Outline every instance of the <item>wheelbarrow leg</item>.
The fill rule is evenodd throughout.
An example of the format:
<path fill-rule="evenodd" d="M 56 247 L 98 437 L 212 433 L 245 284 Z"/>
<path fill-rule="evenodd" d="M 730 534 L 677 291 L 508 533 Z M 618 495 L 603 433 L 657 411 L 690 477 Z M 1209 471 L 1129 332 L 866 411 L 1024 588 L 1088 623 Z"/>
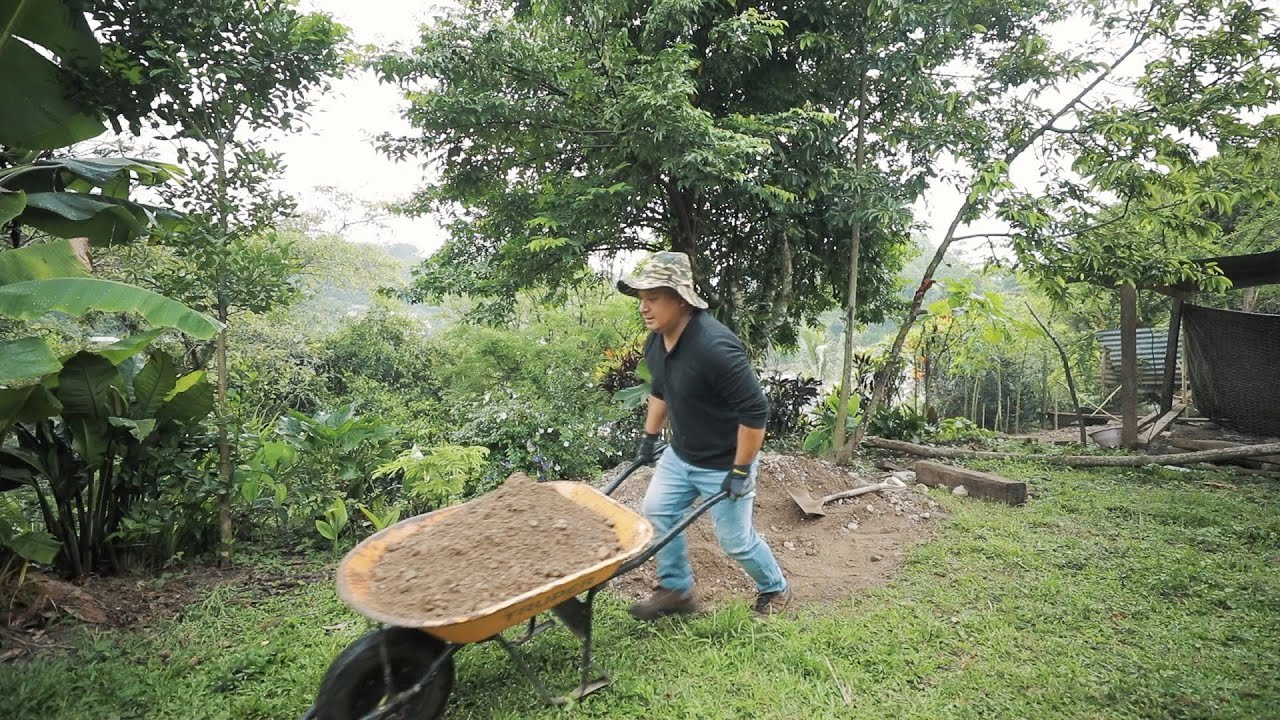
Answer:
<path fill-rule="evenodd" d="M 576 699 L 580 699 L 609 685 L 611 681 L 593 662 L 593 620 L 594 600 L 599 590 L 598 587 L 589 590 L 585 600 L 572 598 L 553 608 L 553 612 L 571 631 L 582 642 L 582 649 L 580 669 L 580 683 L 570 695 Z"/>
<path fill-rule="evenodd" d="M 507 653 L 516 667 L 535 689 L 542 701 L 547 705 L 560 706 L 567 704 L 567 698 L 552 696 L 540 679 L 526 663 L 523 654 L 517 645 L 499 635 L 494 639 Z"/>

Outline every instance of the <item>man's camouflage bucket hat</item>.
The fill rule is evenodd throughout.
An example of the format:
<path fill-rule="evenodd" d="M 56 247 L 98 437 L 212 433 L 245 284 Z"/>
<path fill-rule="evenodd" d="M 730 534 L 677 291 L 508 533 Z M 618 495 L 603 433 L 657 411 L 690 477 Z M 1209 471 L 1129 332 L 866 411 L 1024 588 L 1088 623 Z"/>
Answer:
<path fill-rule="evenodd" d="M 708 308 L 708 303 L 698 296 L 694 288 L 692 268 L 689 258 L 685 253 L 675 252 L 660 252 L 654 254 L 635 276 L 624 276 L 617 284 L 619 291 L 632 296 L 638 296 L 639 291 L 664 287 L 673 289 L 687 302 L 694 307 L 704 309 Z"/>

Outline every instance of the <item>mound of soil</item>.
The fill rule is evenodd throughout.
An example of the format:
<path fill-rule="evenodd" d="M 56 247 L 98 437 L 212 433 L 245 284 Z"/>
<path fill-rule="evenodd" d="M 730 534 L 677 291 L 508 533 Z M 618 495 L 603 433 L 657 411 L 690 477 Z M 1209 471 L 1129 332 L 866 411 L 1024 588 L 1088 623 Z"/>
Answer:
<path fill-rule="evenodd" d="M 389 549 L 372 569 L 372 596 L 383 611 L 426 618 L 452 616 L 470 612 L 519 595 L 616 554 L 620 549 L 612 521 L 571 501 L 549 486 L 540 484 L 520 473 L 509 478 L 500 488 L 469 503 Z"/>
<path fill-rule="evenodd" d="M 839 601 L 861 590 L 886 584 L 901 564 L 906 549 L 928 538 L 944 511 L 928 496 L 928 488 L 918 484 L 826 504 L 827 516 L 806 517 L 787 493 L 787 487 L 809 490 L 816 497 L 883 481 L 891 473 L 868 471 L 854 472 L 825 461 L 799 456 L 764 454 L 761 459 L 754 522 L 756 528 L 769 543 L 783 569 L 793 593 L 793 604 Z M 709 514 L 703 516 L 688 529 L 688 546 L 700 600 L 714 604 L 736 597 L 752 598 L 756 591 L 754 583 L 720 548 L 715 539 Z M 627 597 L 640 598 L 656 587 L 655 563 L 651 561 L 641 568 L 614 581 L 610 587 Z M 621 503 L 639 512 L 652 470 L 641 467 L 613 495 Z M 606 475 L 615 477 L 621 467 Z"/>

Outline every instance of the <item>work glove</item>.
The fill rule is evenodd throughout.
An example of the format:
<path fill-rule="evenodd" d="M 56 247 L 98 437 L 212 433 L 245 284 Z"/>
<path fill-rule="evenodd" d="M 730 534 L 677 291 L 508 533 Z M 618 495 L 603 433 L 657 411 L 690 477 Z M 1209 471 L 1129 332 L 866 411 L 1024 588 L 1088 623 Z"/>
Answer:
<path fill-rule="evenodd" d="M 655 463 L 658 453 L 657 448 L 659 435 L 656 433 L 646 433 L 639 446 L 636 455 L 635 462 L 644 465 L 651 465 Z"/>
<path fill-rule="evenodd" d="M 755 478 L 751 471 L 751 465 L 735 465 L 726 475 L 721 485 L 721 489 L 728 492 L 730 499 L 739 499 L 750 493 L 754 489 Z"/>

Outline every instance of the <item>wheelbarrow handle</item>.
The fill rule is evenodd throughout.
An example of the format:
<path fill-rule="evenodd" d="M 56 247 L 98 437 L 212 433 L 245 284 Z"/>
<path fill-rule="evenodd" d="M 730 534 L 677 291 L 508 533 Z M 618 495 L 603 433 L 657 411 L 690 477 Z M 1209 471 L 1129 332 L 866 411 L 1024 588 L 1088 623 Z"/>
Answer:
<path fill-rule="evenodd" d="M 632 474 L 645 464 L 638 461 L 630 465 L 616 478 L 603 487 L 601 491 L 606 495 L 610 495 Z M 655 448 L 655 458 L 660 456 L 666 450 L 667 444 L 660 442 Z"/>
<path fill-rule="evenodd" d="M 684 518 L 660 537 L 650 543 L 640 554 L 625 562 L 619 567 L 612 577 L 616 577 L 640 567 L 713 506 L 728 497 L 728 491 L 722 490 L 705 500 L 696 507 Z"/>

